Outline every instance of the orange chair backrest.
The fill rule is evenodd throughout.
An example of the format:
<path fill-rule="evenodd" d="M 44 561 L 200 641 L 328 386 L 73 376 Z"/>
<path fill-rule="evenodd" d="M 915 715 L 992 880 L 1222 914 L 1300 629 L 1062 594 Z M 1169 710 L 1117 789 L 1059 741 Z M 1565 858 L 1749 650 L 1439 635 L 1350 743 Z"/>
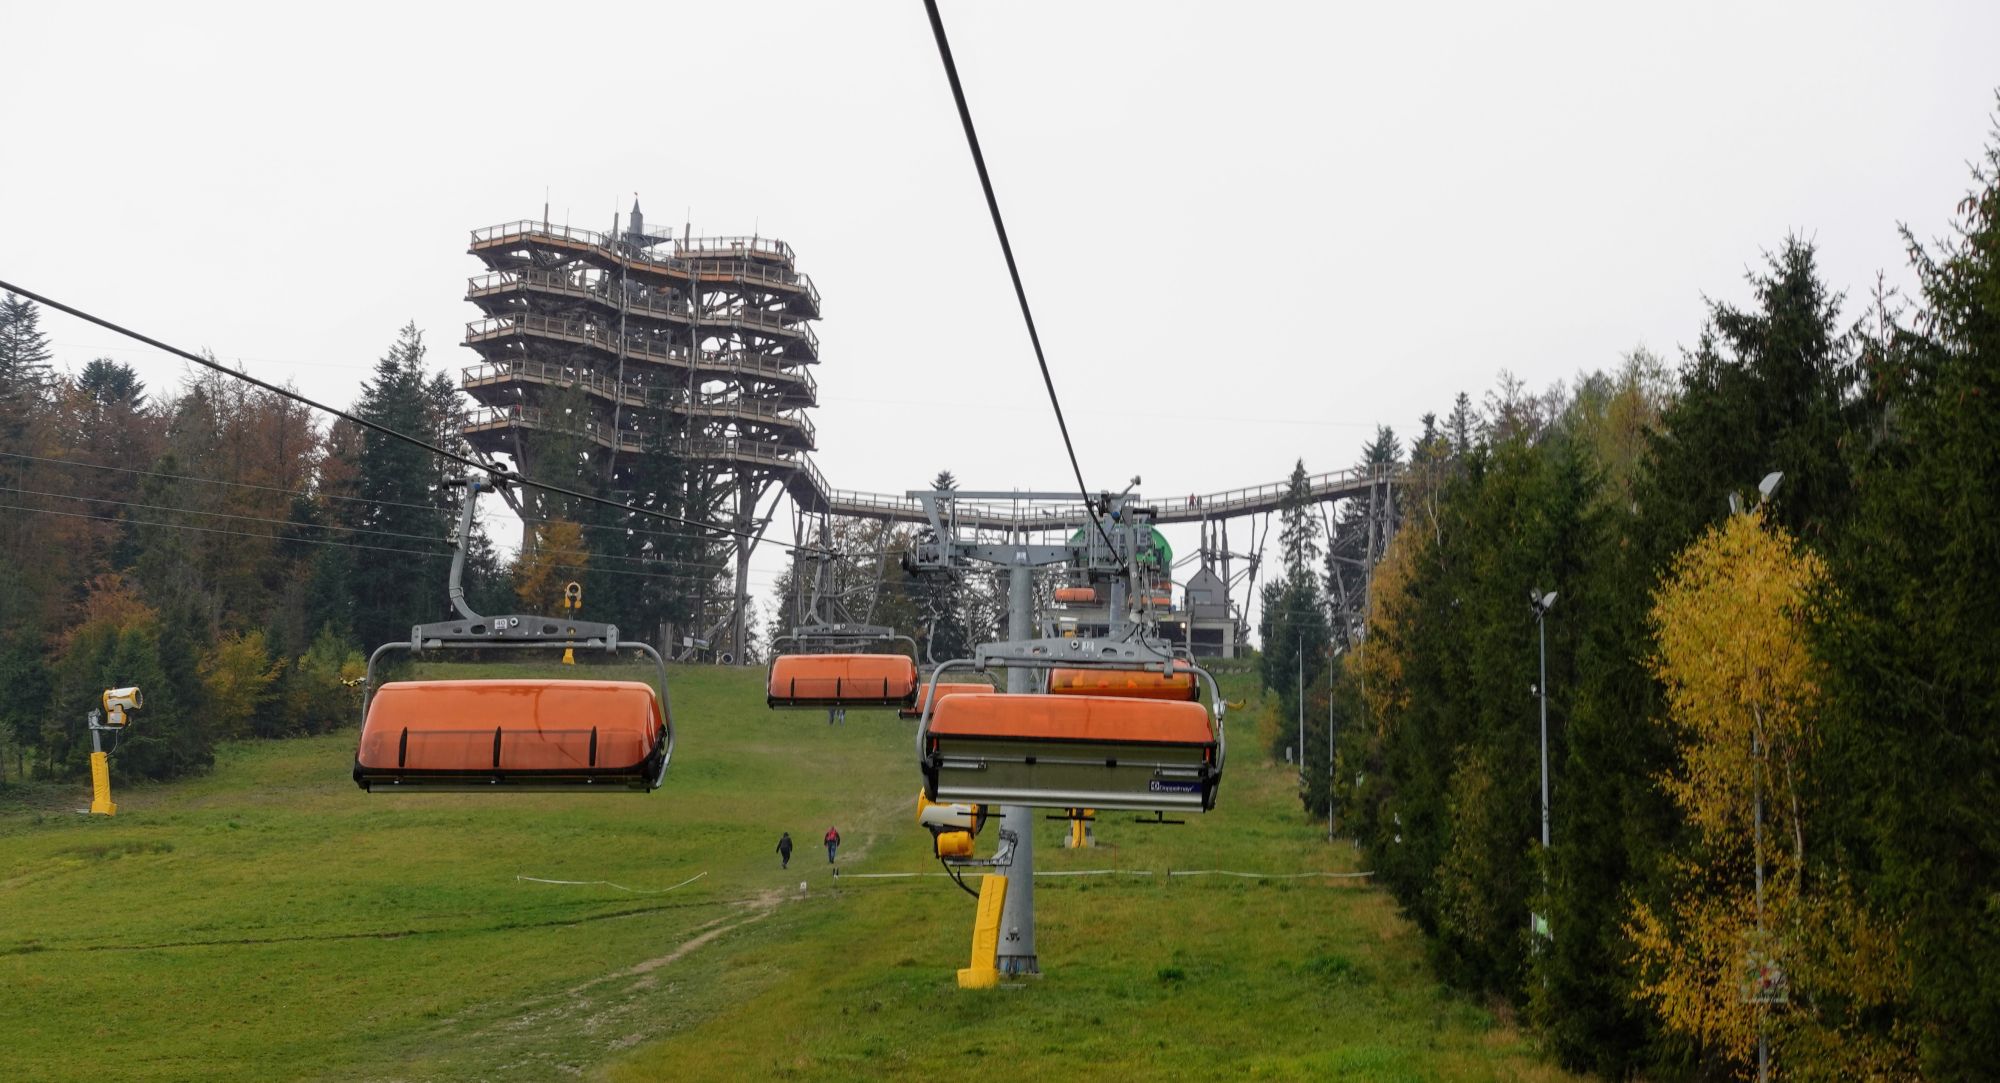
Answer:
<path fill-rule="evenodd" d="M 1190 670 L 1180 669 L 1170 676 L 1153 669 L 1137 670 L 1117 669 L 1060 668 L 1050 671 L 1049 693 L 1057 696 L 1072 695 L 1105 696 L 1138 699 L 1195 701 L 1200 698 L 1196 674 Z"/>
<path fill-rule="evenodd" d="M 920 716 L 924 705 L 933 695 L 932 688 L 935 687 L 935 699 L 941 702 L 944 697 L 962 694 L 980 694 L 994 692 L 993 686 L 985 683 L 947 683 L 934 685 L 922 685 L 919 690 L 917 701 L 913 706 L 904 709 L 901 713 L 904 717 L 914 718 Z"/>
<path fill-rule="evenodd" d="M 654 689 L 642 682 L 565 680 L 455 680 L 395 682 L 383 685 L 371 698 L 356 757 L 365 769 L 425 771 L 533 771 L 629 768 L 649 758 L 664 737 Z"/>
<path fill-rule="evenodd" d="M 896 654 L 779 655 L 775 660 L 770 673 L 767 694 L 771 699 L 854 699 L 858 701 L 906 700 L 915 695 L 918 679 L 915 662 L 906 655 Z"/>
<path fill-rule="evenodd" d="M 935 736 L 1126 743 L 1214 744 L 1208 713 L 1199 703 L 1165 702 L 1094 696 L 1011 695 L 994 693 L 951 696 L 937 703 L 928 733 Z"/>

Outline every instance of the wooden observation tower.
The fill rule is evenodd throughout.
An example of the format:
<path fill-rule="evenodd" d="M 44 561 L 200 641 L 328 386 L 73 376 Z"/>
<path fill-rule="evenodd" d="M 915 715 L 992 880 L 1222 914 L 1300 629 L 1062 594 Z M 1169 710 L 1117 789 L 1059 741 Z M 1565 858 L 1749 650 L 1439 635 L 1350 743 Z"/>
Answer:
<path fill-rule="evenodd" d="M 808 368 L 818 360 L 818 340 L 809 324 L 820 317 L 820 296 L 809 278 L 796 270 L 791 246 L 770 237 L 672 237 L 649 233 L 636 200 L 628 220 L 604 234 L 541 221 L 518 221 L 472 231 L 470 249 L 487 271 L 470 279 L 467 297 L 484 315 L 468 324 L 465 342 L 482 360 L 464 371 L 463 389 L 479 403 L 463 431 L 479 452 L 509 458 L 523 474 L 566 485 L 578 480 L 566 460 L 572 449 L 603 488 L 629 492 L 640 456 L 666 450 L 682 463 L 695 504 L 689 515 L 759 537 L 771 513 L 756 513 L 763 494 L 797 476 L 816 438 L 806 411 L 816 404 L 816 384 Z M 742 659 L 748 564 L 756 540 L 717 533 L 709 541 L 734 551 L 734 594 L 703 600 L 700 634 Z"/>

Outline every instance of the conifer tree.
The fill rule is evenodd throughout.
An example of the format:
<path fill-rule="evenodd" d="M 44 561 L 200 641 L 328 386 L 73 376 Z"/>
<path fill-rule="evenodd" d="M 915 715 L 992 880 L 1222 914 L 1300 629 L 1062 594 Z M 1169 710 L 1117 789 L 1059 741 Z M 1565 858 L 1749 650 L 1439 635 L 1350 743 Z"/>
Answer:
<path fill-rule="evenodd" d="M 1828 796 L 1843 808 L 1836 844 L 1847 849 L 1877 912 L 1901 920 L 1914 1002 L 1908 1024 L 1922 1040 L 1922 1070 L 1931 1078 L 1975 1078 L 2000 1065 L 2000 911 L 2000 819 L 1994 816 L 1994 765 L 2000 762 L 2000 635 L 1995 634 L 1995 599 L 2000 597 L 2000 130 L 1998 125 L 1975 173 L 1975 189 L 1960 203 L 1955 237 L 1938 251 L 1907 239 L 1922 290 L 1916 327 L 1887 335 L 1887 349 L 1874 352 L 1866 400 L 1880 405 L 1879 438 L 1863 444 L 1856 516 L 1835 554 L 1835 573 L 1849 605 L 1818 637 L 1829 662 L 1829 752 L 1838 763 Z"/>
<path fill-rule="evenodd" d="M 360 434 L 354 491 L 361 499 L 350 525 L 410 536 L 411 541 L 390 548 L 432 548 L 442 554 L 453 523 L 432 488 L 438 470 L 429 451 L 367 428 Z M 410 625 L 444 617 L 449 556 L 422 557 L 372 549 L 351 551 L 355 633 L 369 646 L 407 637 Z M 427 394 L 422 335 L 412 322 L 403 328 L 396 341 L 380 360 L 355 409 L 356 415 L 399 432 L 418 435 L 433 432 L 435 400 Z"/>
<path fill-rule="evenodd" d="M 19 425 L 34 402 L 43 396 L 48 381 L 52 356 L 47 337 L 39 325 L 39 307 L 9 292 L 0 301 L 0 417 L 7 418 L 10 426 Z"/>

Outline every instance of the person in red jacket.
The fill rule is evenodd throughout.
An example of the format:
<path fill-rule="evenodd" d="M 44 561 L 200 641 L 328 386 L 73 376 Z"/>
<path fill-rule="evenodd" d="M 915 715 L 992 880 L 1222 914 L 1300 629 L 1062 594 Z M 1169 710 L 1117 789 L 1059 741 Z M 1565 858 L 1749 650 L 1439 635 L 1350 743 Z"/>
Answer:
<path fill-rule="evenodd" d="M 836 828 L 830 826 L 824 837 L 828 858 L 830 864 L 835 861 L 836 851 L 842 838 Z"/>

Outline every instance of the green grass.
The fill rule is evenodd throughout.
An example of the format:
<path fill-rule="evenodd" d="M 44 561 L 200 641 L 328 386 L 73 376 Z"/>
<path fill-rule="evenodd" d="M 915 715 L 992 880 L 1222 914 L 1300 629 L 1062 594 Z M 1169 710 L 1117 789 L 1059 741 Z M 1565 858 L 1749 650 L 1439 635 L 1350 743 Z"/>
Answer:
<path fill-rule="evenodd" d="M 1154 875 L 1038 880 L 1040 979 L 990 992 L 959 992 L 953 978 L 968 955 L 973 901 L 941 878 L 834 880 L 816 841 L 829 823 L 842 829 L 844 872 L 935 871 L 925 833 L 915 825 L 911 724 L 877 711 L 830 728 L 819 713 L 766 711 L 755 671 L 676 669 L 673 704 L 681 742 L 665 788 L 651 795 L 367 795 L 348 780 L 354 735 L 225 746 L 211 775 L 177 785 L 117 788 L 118 817 L 81 817 L 39 801 L 0 806 L 0 1075 L 11 1080 L 337 1079 L 342 1080 L 876 1078 L 952 1073 L 982 1062 L 1052 1078 L 1556 1079 L 1521 1036 L 1479 1005 L 1442 991 L 1423 971 L 1421 944 L 1384 894 L 1362 882 L 1165 876 L 1167 870 L 1352 870 L 1355 858 L 1299 816 L 1288 770 L 1260 763 L 1250 725 L 1232 726 L 1235 752 L 1217 811 L 1180 827 L 1146 827 L 1106 814 L 1094 850 L 1063 850 L 1064 824 L 1042 822 L 1036 857 L 1043 870 L 1112 868 Z M 781 872 L 772 849 L 781 829 L 800 842 L 793 869 Z M 625 885 L 551 885 L 517 876 Z"/>

